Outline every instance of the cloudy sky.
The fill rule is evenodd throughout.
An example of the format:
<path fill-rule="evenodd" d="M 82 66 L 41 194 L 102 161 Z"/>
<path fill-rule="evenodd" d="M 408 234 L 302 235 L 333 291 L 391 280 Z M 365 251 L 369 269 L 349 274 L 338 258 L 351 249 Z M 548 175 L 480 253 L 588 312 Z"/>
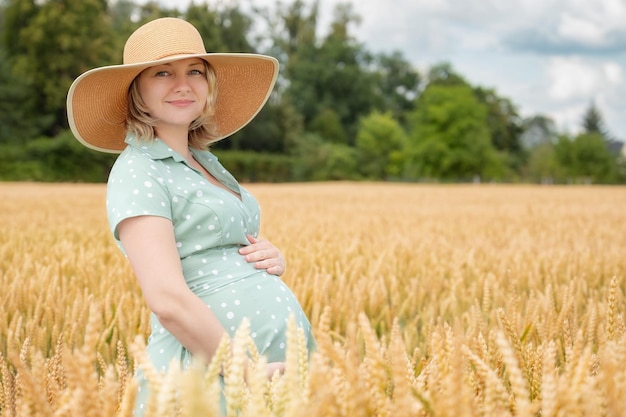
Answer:
<path fill-rule="evenodd" d="M 446 61 L 472 84 L 492 88 L 517 105 L 522 116 L 542 114 L 552 117 L 561 131 L 577 133 L 585 110 L 594 102 L 604 117 L 605 127 L 618 139 L 626 142 L 626 0 L 432 0 L 351 0 L 354 11 L 363 18 L 360 26 L 353 28 L 353 34 L 373 52 L 398 50 L 421 71 L 434 64 Z M 335 5 L 346 0 L 319 0 L 321 8 L 321 29 L 327 28 Z M 164 5 L 182 8 L 188 0 L 159 0 Z M 254 4 L 269 6 L 275 4 L 275 0 L 246 0 Z"/>

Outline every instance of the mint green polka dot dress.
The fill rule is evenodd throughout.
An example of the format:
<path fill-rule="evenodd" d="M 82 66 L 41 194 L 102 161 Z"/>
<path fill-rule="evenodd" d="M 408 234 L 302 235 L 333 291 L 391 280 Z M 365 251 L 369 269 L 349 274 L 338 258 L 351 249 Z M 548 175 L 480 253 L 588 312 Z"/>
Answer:
<path fill-rule="evenodd" d="M 247 318 L 250 323 L 251 335 L 259 352 L 271 362 L 285 360 L 287 321 L 292 314 L 307 337 L 309 351 L 316 347 L 310 324 L 294 294 L 278 277 L 256 269 L 237 252 L 240 247 L 249 244 L 246 235 L 258 236 L 260 221 L 260 210 L 256 199 L 227 172 L 212 153 L 192 149 L 194 156 L 213 176 L 230 189 L 240 194 L 240 200 L 227 191 L 210 183 L 202 174 L 187 164 L 184 158 L 158 139 L 152 142 L 142 142 L 130 135 L 126 140 L 127 146 L 117 159 L 111 171 L 107 188 L 107 210 L 110 227 L 120 248 L 117 226 L 123 219 L 143 215 L 162 216 L 172 221 L 183 271 L 188 286 L 215 314 L 229 334 L 233 336 L 243 318 Z M 149 356 L 157 370 L 165 371 L 172 360 L 177 358 L 184 368 L 190 364 L 191 354 L 159 322 L 153 313 L 151 319 L 152 330 L 147 346 Z M 143 416 L 148 390 L 146 381 L 138 373 L 139 389 L 135 410 L 135 416 Z"/>

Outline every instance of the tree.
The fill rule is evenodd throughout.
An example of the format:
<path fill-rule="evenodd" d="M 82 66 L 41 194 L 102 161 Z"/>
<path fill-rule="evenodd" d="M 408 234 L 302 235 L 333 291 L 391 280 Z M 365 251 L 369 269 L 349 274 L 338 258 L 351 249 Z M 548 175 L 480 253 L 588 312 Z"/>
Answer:
<path fill-rule="evenodd" d="M 393 117 L 402 124 L 406 124 L 406 115 L 414 109 L 415 102 L 418 97 L 421 78 L 419 73 L 403 56 L 398 50 L 388 55 L 386 54 L 380 54 L 375 57 L 373 70 L 376 75 L 378 91 L 377 100 L 378 106 L 382 112 L 390 112 Z"/>
<path fill-rule="evenodd" d="M 293 179 L 297 181 L 310 180 L 317 181 L 340 180 L 354 180 L 358 179 L 357 158 L 356 151 L 353 147 L 342 144 L 336 144 L 325 141 L 316 134 L 306 133 L 297 139 L 298 142 L 294 148 Z"/>
<path fill-rule="evenodd" d="M 511 166 L 516 172 L 520 169 L 526 157 L 524 150 L 521 144 L 520 138 L 522 133 L 522 122 L 517 109 L 509 99 L 498 96 L 496 90 L 477 87 L 473 89 L 479 101 L 484 104 L 487 110 L 487 122 L 490 133 L 491 142 L 496 150 L 504 154 L 508 155 L 511 162 Z"/>
<path fill-rule="evenodd" d="M 340 119 L 339 115 L 331 108 L 325 108 L 320 111 L 310 123 L 308 130 L 310 132 L 315 133 L 321 137 L 326 141 L 333 143 L 344 144 L 348 144 L 347 136 Z"/>
<path fill-rule="evenodd" d="M 617 166 L 617 162 L 606 145 L 604 138 L 598 133 L 584 133 L 575 137 L 573 140 L 566 136 L 562 136 L 557 143 L 555 147 L 556 157 L 559 162 L 565 169 L 566 174 L 573 182 L 596 183 L 610 183 L 615 181 Z"/>
<path fill-rule="evenodd" d="M 197 5 L 193 2 L 187 9 L 184 18 L 194 25 L 202 35 L 207 52 L 255 52 L 253 47 L 247 38 L 247 34 L 251 31 L 252 19 L 248 16 L 244 14 L 243 15 L 236 2 L 227 4 L 211 9 L 208 4 Z"/>
<path fill-rule="evenodd" d="M 27 140 L 38 136 L 49 126 L 51 119 L 48 115 L 37 111 L 35 92 L 26 84 L 25 80 L 13 74 L 12 69 L 12 62 L 6 56 L 4 52 L 0 47 L 0 89 L 2 96 L 0 103 L 0 144 L 20 144 Z"/>
<path fill-rule="evenodd" d="M 462 84 L 445 84 L 429 84 L 418 100 L 415 111 L 412 115 L 412 124 L 406 156 L 405 175 L 410 178 L 436 178 L 448 180 L 471 179 L 477 176 L 489 179 L 504 177 L 506 169 L 501 158 L 491 143 L 487 121 L 487 110 L 483 104 L 478 101 L 470 86 Z"/>
<path fill-rule="evenodd" d="M 83 72 L 94 67 L 111 63 L 114 55 L 110 18 L 107 14 L 107 4 L 105 0 L 51 0 L 43 2 L 34 2 L 30 0 L 9 0 L 5 10 L 4 34 L 3 39 L 11 44 L 7 51 L 13 63 L 13 73 L 19 75 L 36 93 L 36 107 L 39 111 L 52 116 L 53 120 L 46 132 L 51 136 L 67 127 L 65 112 L 65 99 L 70 85 L 74 78 Z"/>
<path fill-rule="evenodd" d="M 526 150 L 542 144 L 552 144 L 556 143 L 558 136 L 556 125 L 550 117 L 543 115 L 536 115 L 523 120 L 522 125 L 523 132 L 520 137 L 520 143 Z"/>
<path fill-rule="evenodd" d="M 551 184 L 564 180 L 564 175 L 563 170 L 557 158 L 554 145 L 551 143 L 542 143 L 533 147 L 529 156 L 525 174 L 526 174 L 527 179 L 544 184 Z"/>
<path fill-rule="evenodd" d="M 364 177 L 372 179 L 385 179 L 391 176 L 399 176 L 401 169 L 396 163 L 402 151 L 406 145 L 407 138 L 405 132 L 398 122 L 392 117 L 390 113 L 383 113 L 375 112 L 361 119 L 356 139 L 356 148 L 359 158 L 359 170 Z"/>
<path fill-rule="evenodd" d="M 609 132 L 605 129 L 603 118 L 599 110 L 595 104 L 591 103 L 583 116 L 582 124 L 583 132 L 587 134 L 598 134 L 604 138 L 605 140 L 609 140 L 610 136 Z"/>
<path fill-rule="evenodd" d="M 357 121 L 363 115 L 369 113 L 376 103 L 374 76 L 367 69 L 372 57 L 349 35 L 349 25 L 358 22 L 358 16 L 354 15 L 349 5 L 338 5 L 329 32 L 322 40 L 317 38 L 318 3 L 314 2 L 308 6 L 301 0 L 297 0 L 287 6 L 277 7 L 276 15 L 267 25 L 273 29 L 273 41 L 277 48 L 276 53 L 284 63 L 284 69 L 280 92 L 288 98 L 302 118 L 306 130 L 310 130 L 310 124 L 327 109 L 331 109 L 337 114 L 348 137 L 348 143 L 353 144 Z"/>
<path fill-rule="evenodd" d="M 431 67 L 428 72 L 427 79 L 428 85 L 469 85 L 465 79 L 459 74 L 455 71 L 450 63 L 446 62 L 441 62 Z"/>

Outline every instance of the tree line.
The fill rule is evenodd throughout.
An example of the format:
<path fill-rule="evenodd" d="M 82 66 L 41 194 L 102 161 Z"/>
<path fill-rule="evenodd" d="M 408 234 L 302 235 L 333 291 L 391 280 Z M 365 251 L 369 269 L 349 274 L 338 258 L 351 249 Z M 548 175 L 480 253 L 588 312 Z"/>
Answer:
<path fill-rule="evenodd" d="M 336 6 L 329 27 L 320 29 L 318 1 L 277 2 L 272 8 L 247 7 L 237 2 L 193 3 L 183 10 L 166 8 L 156 2 L 138 3 L 128 0 L 0 0 L 0 180 L 105 181 L 114 157 L 83 148 L 68 130 L 65 109 L 66 95 L 72 80 L 84 71 L 102 65 L 120 64 L 124 41 L 140 25 L 157 17 L 180 16 L 195 25 L 202 35 L 208 52 L 250 52 L 274 55 L 281 63 L 280 77 L 268 104 L 251 124 L 228 139 L 219 142 L 213 149 L 224 165 L 244 181 L 372 180 L 453 182 L 478 181 L 573 183 L 626 183 L 626 167 L 621 142 L 612 137 L 604 125 L 600 111 L 592 102 L 581 118 L 581 133 L 573 136 L 558 131 L 548 115 L 521 118 L 515 104 L 494 89 L 472 84 L 446 62 L 434 63 L 427 72 L 421 73 L 398 51 L 372 53 L 350 33 L 360 20 L 349 2 Z"/>

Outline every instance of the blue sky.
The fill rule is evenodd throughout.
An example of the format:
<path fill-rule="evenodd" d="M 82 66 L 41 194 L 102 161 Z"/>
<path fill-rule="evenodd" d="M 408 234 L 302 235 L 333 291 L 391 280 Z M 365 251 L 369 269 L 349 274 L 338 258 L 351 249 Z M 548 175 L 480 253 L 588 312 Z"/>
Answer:
<path fill-rule="evenodd" d="M 431 0 L 351 0 L 353 9 L 362 19 L 361 25 L 352 28 L 352 32 L 371 52 L 388 52 L 398 50 L 423 73 L 432 64 L 447 61 L 472 84 L 496 89 L 499 95 L 509 98 L 517 107 L 522 116 L 541 114 L 551 117 L 562 132 L 577 133 L 584 113 L 593 100 L 603 116 L 606 128 L 618 139 L 626 142 L 626 0 Z M 347 2 L 340 0 L 320 0 L 320 30 L 326 30 L 336 4 Z M 274 5 L 276 0 L 242 0 L 239 4 Z M 159 0 L 162 4 L 180 8 L 190 1 L 184 0 Z"/>

